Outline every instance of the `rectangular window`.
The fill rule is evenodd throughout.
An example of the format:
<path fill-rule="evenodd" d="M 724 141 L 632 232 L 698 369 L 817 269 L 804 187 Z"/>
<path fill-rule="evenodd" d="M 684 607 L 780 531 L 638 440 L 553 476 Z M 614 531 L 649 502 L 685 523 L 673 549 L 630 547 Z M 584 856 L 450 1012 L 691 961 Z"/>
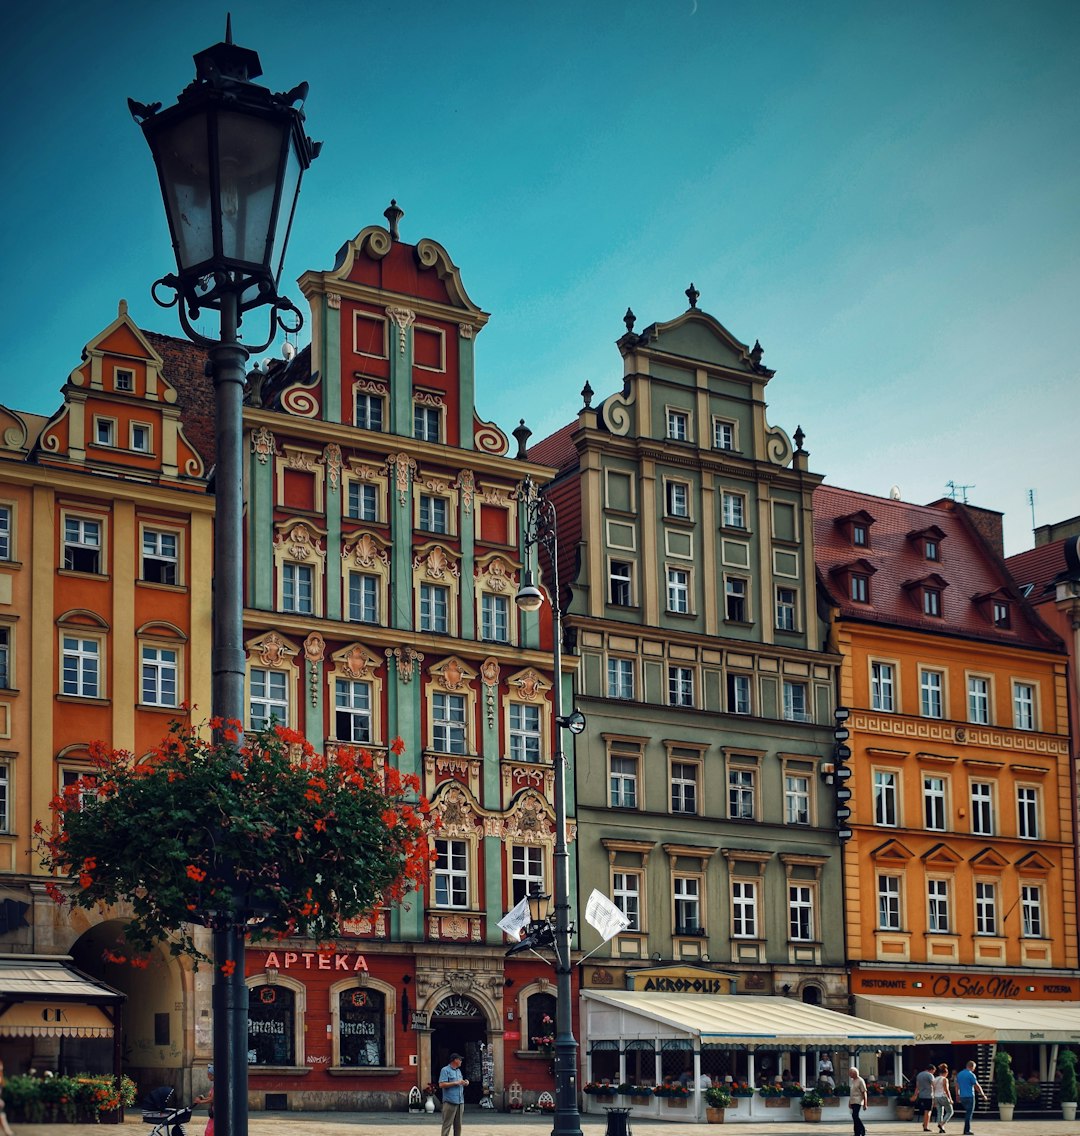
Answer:
<path fill-rule="evenodd" d="M 414 439 L 427 442 L 438 443 L 441 437 L 441 412 L 440 408 L 414 405 Z"/>
<path fill-rule="evenodd" d="M 675 876 L 673 880 L 675 926 L 675 935 L 696 934 L 701 930 L 700 881 L 695 877 Z"/>
<path fill-rule="evenodd" d="M 975 893 L 976 935 L 997 935 L 997 891 L 996 884 L 989 882 L 975 882 Z"/>
<path fill-rule="evenodd" d="M 142 657 L 141 670 L 141 700 L 144 705 L 151 705 L 173 707 L 177 706 L 178 676 L 178 652 L 174 649 L 158 648 L 143 645 L 141 653 Z"/>
<path fill-rule="evenodd" d="M 667 571 L 667 601 L 668 611 L 674 613 L 685 614 L 689 613 L 689 581 L 690 575 L 688 570 L 669 567 Z"/>
<path fill-rule="evenodd" d="M 12 558 L 12 510 L 10 506 L 0 504 L 0 560 L 7 561 Z"/>
<path fill-rule="evenodd" d="M 93 639 L 64 635 L 62 641 L 62 693 L 69 696 L 95 698 L 100 697 L 100 641 Z"/>
<path fill-rule="evenodd" d="M 745 497 L 740 494 L 725 492 L 722 495 L 722 522 L 725 527 L 741 529 L 745 529 Z"/>
<path fill-rule="evenodd" d="M 669 705 L 673 706 L 694 707 L 694 677 L 692 668 L 681 666 L 668 666 Z"/>
<path fill-rule="evenodd" d="M 88 573 L 99 574 L 101 570 L 101 549 L 102 525 L 101 521 L 69 516 L 65 516 L 64 523 L 63 567 L 68 570 Z"/>
<path fill-rule="evenodd" d="M 948 881 L 943 879 L 928 879 L 927 884 L 928 906 L 928 928 L 931 933 L 948 933 L 950 929 L 949 908 L 949 892 Z"/>
<path fill-rule="evenodd" d="M 698 794 L 698 765 L 690 762 L 671 762 L 671 812 L 676 813 L 696 815 Z"/>
<path fill-rule="evenodd" d="M 513 845 L 511 851 L 511 868 L 512 902 L 516 904 L 535 892 L 542 894 L 545 890 L 545 877 L 543 861 L 543 851 L 541 847 L 529 845 L 525 846 Z"/>
<path fill-rule="evenodd" d="M 734 449 L 734 440 L 735 426 L 732 422 L 719 419 L 713 419 L 713 445 L 715 449 L 730 450 Z"/>
<path fill-rule="evenodd" d="M 793 941 L 812 941 L 814 937 L 813 892 L 811 886 L 791 884 L 789 888 L 789 938 Z"/>
<path fill-rule="evenodd" d="M 634 663 L 631 659 L 608 658 L 608 697 L 629 700 L 634 700 Z"/>
<path fill-rule="evenodd" d="M 747 675 L 728 673 L 726 678 L 727 694 L 727 713 L 748 715 L 752 713 L 751 702 L 751 677 Z"/>
<path fill-rule="evenodd" d="M 968 676 L 968 720 L 972 723 L 986 725 L 990 724 L 990 686 L 989 679 L 978 676 Z"/>
<path fill-rule="evenodd" d="M 539 706 L 511 702 L 509 709 L 510 736 L 510 757 L 517 761 L 540 762 L 541 758 L 541 722 Z"/>
<path fill-rule="evenodd" d="M 792 774 L 787 774 L 784 779 L 785 789 L 785 823 L 789 825 L 806 825 L 810 823 L 810 780 L 808 776 Z"/>
<path fill-rule="evenodd" d="M 686 518 L 690 517 L 689 500 L 689 487 L 686 483 L 670 481 L 666 483 L 666 512 L 669 517 Z"/>
<path fill-rule="evenodd" d="M 1019 786 L 1017 790 L 1018 836 L 1025 839 L 1039 839 L 1039 790 L 1032 786 Z"/>
<path fill-rule="evenodd" d="M 348 617 L 349 621 L 375 624 L 379 623 L 379 578 L 374 575 L 350 571 L 348 578 Z"/>
<path fill-rule="evenodd" d="M 871 666 L 871 703 L 872 709 L 891 713 L 895 711 L 895 671 L 893 665 L 885 663 L 873 662 Z"/>
<path fill-rule="evenodd" d="M 973 834 L 991 836 L 995 834 L 993 799 L 993 787 L 992 783 L 972 782 L 971 787 L 971 830 Z"/>
<path fill-rule="evenodd" d="M 925 558 L 930 561 L 939 561 L 939 545 L 937 541 L 932 539 L 926 539 L 924 545 Z"/>
<path fill-rule="evenodd" d="M 924 818 L 926 830 L 944 831 L 946 827 L 946 786 L 944 778 L 927 775 L 923 776 Z"/>
<path fill-rule="evenodd" d="M 1000 601 L 994 601 L 992 605 L 992 619 L 995 626 L 1002 628 L 1008 628 L 1011 622 L 1010 615 L 1010 604 Z"/>
<path fill-rule="evenodd" d="M 807 687 L 805 683 L 785 680 L 783 684 L 783 711 L 785 720 L 802 722 L 810 722 L 812 719 L 807 707 Z"/>
<path fill-rule="evenodd" d="M 776 591 L 776 626 L 778 630 L 796 631 L 796 592 L 793 588 L 778 587 Z"/>
<path fill-rule="evenodd" d="M 900 879 L 894 876 L 878 875 L 878 928 L 884 930 L 901 930 L 900 901 Z"/>
<path fill-rule="evenodd" d="M 1022 885 L 1021 892 L 1022 935 L 1026 938 L 1038 938 L 1043 936 L 1043 924 L 1041 894 L 1041 889 L 1034 885 Z"/>
<path fill-rule="evenodd" d="M 758 921 L 757 916 L 757 890 L 755 882 L 743 881 L 732 881 L 732 936 L 736 938 L 757 938 Z"/>
<path fill-rule="evenodd" d="M 744 623 L 748 622 L 747 595 L 748 589 L 746 580 L 738 577 L 725 577 L 725 617 L 727 621 Z"/>
<path fill-rule="evenodd" d="M 898 823 L 898 778 L 896 773 L 892 771 L 875 770 L 873 774 L 875 817 L 875 825 L 895 827 Z"/>
<path fill-rule="evenodd" d="M 626 931 L 639 931 L 641 927 L 640 876 L 635 872 L 612 871 L 612 899 L 616 906 L 629 921 Z"/>
<path fill-rule="evenodd" d="M 339 740 L 355 743 L 367 743 L 372 740 L 371 721 L 371 684 L 367 682 L 335 679 L 335 737 Z"/>
<path fill-rule="evenodd" d="M 611 807 L 619 808 L 637 808 L 638 758 L 612 755 L 610 759 L 610 771 L 609 778 Z"/>
<path fill-rule="evenodd" d="M 283 578 L 283 596 L 282 605 L 283 611 L 301 614 L 311 614 L 313 610 L 313 566 L 287 561 L 282 564 Z"/>
<path fill-rule="evenodd" d="M 348 480 L 347 516 L 352 519 L 373 523 L 378 521 L 378 509 L 379 485 L 353 480 Z"/>
<path fill-rule="evenodd" d="M 667 412 L 667 436 L 668 440 L 686 441 L 688 436 L 689 415 L 684 412 L 670 409 Z"/>
<path fill-rule="evenodd" d="M 12 676 L 10 668 L 10 651 L 11 629 L 5 626 L 0 626 L 0 689 L 12 689 Z"/>
<path fill-rule="evenodd" d="M 940 617 L 942 612 L 941 609 L 941 590 L 927 587 L 923 589 L 923 611 L 925 615 L 933 617 Z"/>
<path fill-rule="evenodd" d="M 866 525 L 861 523 L 855 522 L 852 526 L 852 544 L 858 547 L 866 547 L 868 544 L 868 529 Z"/>
<path fill-rule="evenodd" d="M 481 599 L 481 625 L 482 639 L 489 642 L 509 643 L 509 596 L 484 592 Z"/>
<path fill-rule="evenodd" d="M 756 770 L 736 767 L 728 770 L 728 797 L 729 819 L 754 820 L 756 813 Z"/>
<path fill-rule="evenodd" d="M 632 606 L 632 565 L 627 562 L 612 560 L 610 564 L 609 601 L 613 606 Z"/>
<path fill-rule="evenodd" d="M 466 700 L 464 695 L 436 693 L 432 697 L 433 715 L 432 748 L 442 753 L 461 754 L 466 753 Z"/>
<path fill-rule="evenodd" d="M 465 841 L 457 840 L 435 839 L 436 859 L 434 870 L 434 884 L 435 904 L 440 907 L 464 909 L 468 907 L 469 890 L 468 885 L 468 849 Z"/>
<path fill-rule="evenodd" d="M 920 711 L 922 716 L 930 718 L 943 718 L 943 676 L 941 672 L 932 670 L 920 670 Z"/>
<path fill-rule="evenodd" d="M 426 531 L 439 534 L 446 534 L 448 530 L 448 502 L 445 498 L 433 496 L 428 494 L 421 494 L 419 505 L 419 527 Z"/>
<path fill-rule="evenodd" d="M 420 630 L 440 634 L 447 634 L 448 628 L 449 589 L 444 586 L 422 583 L 420 587 Z"/>
<path fill-rule="evenodd" d="M 371 431 L 381 432 L 383 428 L 383 398 L 379 395 L 363 392 L 357 392 L 355 404 L 355 427 Z"/>
<path fill-rule="evenodd" d="M 282 725 L 288 725 L 289 713 L 287 675 L 283 672 L 266 668 L 252 668 L 250 674 L 250 704 L 249 708 L 250 726 L 251 730 L 260 730 L 274 721 Z"/>
<path fill-rule="evenodd" d="M 149 453 L 151 449 L 151 426 L 140 423 L 132 423 L 130 429 L 130 448 L 134 451 L 142 453 Z"/>
<path fill-rule="evenodd" d="M 179 579 L 178 568 L 178 535 L 172 532 L 144 529 L 142 533 L 142 581 L 168 585 L 176 585 Z"/>
<path fill-rule="evenodd" d="M 111 447 L 115 446 L 116 432 L 116 423 L 113 419 L 99 418 L 95 418 L 94 422 L 95 430 L 95 440 L 98 446 Z"/>
<path fill-rule="evenodd" d="M 1013 682 L 1014 727 L 1019 730 L 1031 731 L 1035 729 L 1035 688 L 1032 684 L 1021 682 Z"/>
<path fill-rule="evenodd" d="M 134 390 L 134 372 L 130 370 L 115 369 L 114 374 L 114 390 L 121 392 L 130 392 Z"/>
<path fill-rule="evenodd" d="M 864 603 L 868 603 L 869 583 L 869 578 L 866 574 L 852 573 L 850 577 L 850 589 L 851 599 L 855 602 Z"/>
<path fill-rule="evenodd" d="M 10 809 L 9 802 L 11 798 L 10 793 L 10 765 L 6 762 L 0 762 L 0 832 L 6 833 L 10 831 Z"/>

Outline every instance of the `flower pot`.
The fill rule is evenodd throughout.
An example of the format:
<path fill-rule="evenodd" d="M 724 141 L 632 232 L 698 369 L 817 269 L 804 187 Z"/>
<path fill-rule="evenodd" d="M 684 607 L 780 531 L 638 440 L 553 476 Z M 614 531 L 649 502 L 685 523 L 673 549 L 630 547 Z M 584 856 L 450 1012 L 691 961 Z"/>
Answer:
<path fill-rule="evenodd" d="M 1077 1109 L 1077 1102 L 1067 1102 L 1063 1101 L 1061 1105 L 1063 1113 L 1063 1119 L 1066 1121 L 1075 1121 Z"/>
<path fill-rule="evenodd" d="M 1015 1106 L 1014 1103 L 999 1103 L 998 1108 L 999 1108 L 1000 1118 L 1003 1122 L 1011 1122 L 1013 1119 L 1013 1114 Z"/>
<path fill-rule="evenodd" d="M 708 1123 L 724 1123 L 726 1109 L 722 1108 L 706 1107 L 706 1116 Z"/>
<path fill-rule="evenodd" d="M 815 1108 L 804 1108 L 802 1111 L 804 1121 L 813 1123 L 821 1121 L 821 1107 Z"/>

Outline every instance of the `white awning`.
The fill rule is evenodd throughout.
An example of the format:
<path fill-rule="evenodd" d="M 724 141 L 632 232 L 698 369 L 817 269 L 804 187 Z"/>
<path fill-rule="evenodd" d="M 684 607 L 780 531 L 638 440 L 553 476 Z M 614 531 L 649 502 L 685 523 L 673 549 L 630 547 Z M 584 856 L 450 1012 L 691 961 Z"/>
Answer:
<path fill-rule="evenodd" d="M 857 995 L 855 1004 L 859 1012 L 872 1020 L 913 1031 L 917 1043 L 964 1043 L 987 1042 L 1063 1043 L 1080 1041 L 1080 1002 L 1006 1001 L 963 999 L 941 1000 Z"/>
<path fill-rule="evenodd" d="M 599 992 L 591 990 L 583 992 L 587 1017 L 587 1035 L 591 1041 L 607 1038 L 655 1038 L 660 1041 L 688 1038 L 702 1044 L 736 1048 L 870 1048 L 891 1049 L 915 1043 L 914 1035 L 904 1028 L 883 1025 L 783 997 L 731 995 L 718 996 L 632 991 Z"/>
<path fill-rule="evenodd" d="M 125 998 L 124 994 L 75 970 L 67 957 L 27 956 L 0 956 L 0 1037 L 113 1037 L 115 1009 Z"/>

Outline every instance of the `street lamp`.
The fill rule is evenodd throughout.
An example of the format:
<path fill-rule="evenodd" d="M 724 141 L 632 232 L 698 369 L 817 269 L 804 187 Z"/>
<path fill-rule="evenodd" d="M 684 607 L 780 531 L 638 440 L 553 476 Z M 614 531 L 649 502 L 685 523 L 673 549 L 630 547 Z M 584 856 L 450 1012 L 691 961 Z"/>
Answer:
<path fill-rule="evenodd" d="M 556 1106 L 552 1136 L 582 1136 L 577 1097 L 578 1044 L 572 1028 L 572 969 L 571 944 L 574 928 L 570 920 L 569 857 L 566 840 L 566 758 L 562 744 L 562 729 L 578 735 L 585 728 L 585 717 L 577 710 L 564 718 L 562 710 L 562 625 L 558 579 L 558 550 L 555 509 L 550 500 L 540 494 L 529 476 L 525 478 L 518 493 L 524 514 L 525 562 L 529 564 L 531 551 L 539 544 L 546 550 L 552 570 L 551 602 L 553 646 L 553 676 L 552 699 L 555 729 L 553 758 L 555 833 L 553 860 L 554 915 L 542 911 L 544 897 L 537 888 L 530 900 L 531 929 L 550 928 L 535 940 L 537 946 L 550 946 L 554 953 L 557 991 L 555 1055 Z M 543 594 L 535 584 L 531 568 L 527 568 L 514 602 L 524 611 L 538 611 L 543 603 Z"/>
<path fill-rule="evenodd" d="M 280 330 L 293 333 L 302 327 L 302 314 L 277 288 L 302 176 L 320 149 L 304 132 L 306 83 L 280 95 L 251 81 L 263 73 L 257 52 L 233 44 L 229 19 L 225 40 L 195 55 L 196 76 L 169 109 L 128 100 L 129 109 L 151 146 L 178 267 L 152 285 L 153 300 L 163 307 L 176 306 L 185 335 L 208 351 L 215 390 L 215 499 L 214 586 L 212 606 L 212 712 L 225 721 L 244 721 L 243 576 L 243 402 L 245 364 L 251 352 L 264 350 Z M 244 1136 L 247 1130 L 247 997 L 243 961 L 245 925 L 251 914 L 236 893 L 208 918 L 214 934 L 213 1044 L 217 1081 L 214 1118 L 222 1136 Z M 244 312 L 257 307 L 269 307 L 269 336 L 261 346 L 243 346 L 237 339 Z M 206 339 L 191 326 L 203 308 L 219 312 L 219 339 Z"/>

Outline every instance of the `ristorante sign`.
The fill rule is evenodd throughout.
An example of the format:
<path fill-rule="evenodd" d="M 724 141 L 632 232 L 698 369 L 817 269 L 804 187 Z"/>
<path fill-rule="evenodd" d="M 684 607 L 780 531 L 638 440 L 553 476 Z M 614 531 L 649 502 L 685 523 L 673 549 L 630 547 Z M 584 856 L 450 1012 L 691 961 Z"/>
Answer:
<path fill-rule="evenodd" d="M 967 998 L 989 1000 L 1019 1000 L 1032 999 L 1067 1000 L 1080 997 L 1080 979 L 1035 974 L 1015 975 L 993 975 L 964 972 L 953 973 L 862 971 L 852 975 L 853 992 L 857 994 L 907 996 L 927 998 Z"/>

